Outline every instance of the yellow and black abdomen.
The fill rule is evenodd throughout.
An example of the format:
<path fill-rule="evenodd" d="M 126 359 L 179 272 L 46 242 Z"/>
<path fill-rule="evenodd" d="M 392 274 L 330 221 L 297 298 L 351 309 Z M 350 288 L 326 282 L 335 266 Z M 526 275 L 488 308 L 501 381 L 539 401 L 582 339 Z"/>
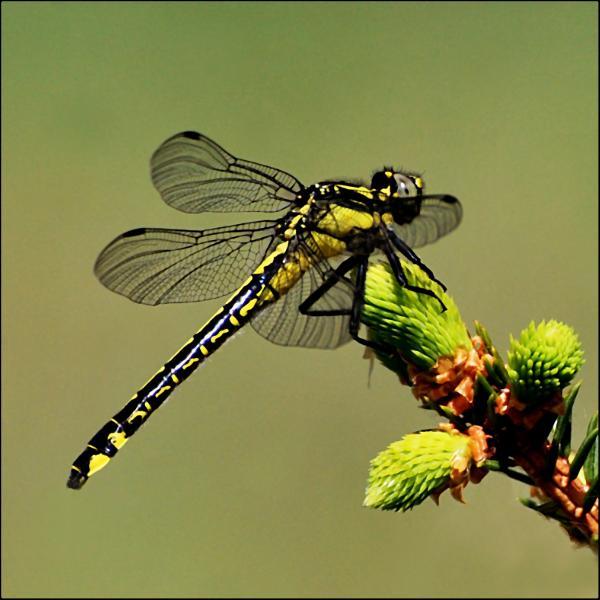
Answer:
<path fill-rule="evenodd" d="M 253 274 L 206 324 L 138 391 L 128 403 L 105 424 L 90 440 L 86 448 L 73 463 L 67 485 L 75 489 L 81 488 L 90 476 L 104 467 L 119 450 L 165 401 L 176 388 L 192 374 L 195 369 L 255 315 L 258 310 L 275 301 L 287 290 L 280 292 L 269 283 L 281 269 L 285 261 L 288 242 L 284 242 L 277 247 L 257 269 Z"/>

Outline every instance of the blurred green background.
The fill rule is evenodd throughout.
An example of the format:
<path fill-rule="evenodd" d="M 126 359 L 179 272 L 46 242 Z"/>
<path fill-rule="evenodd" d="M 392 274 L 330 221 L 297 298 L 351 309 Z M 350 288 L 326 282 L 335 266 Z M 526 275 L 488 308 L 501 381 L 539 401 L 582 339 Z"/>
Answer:
<path fill-rule="evenodd" d="M 2 136 L 3 596 L 176 596 L 384 596 L 487 597 L 591 596 L 597 593 L 596 559 L 589 550 L 575 550 L 558 527 L 518 505 L 527 488 L 494 474 L 466 490 L 466 507 L 443 495 L 439 509 L 430 501 L 407 514 L 383 513 L 361 507 L 369 460 L 390 442 L 439 420 L 421 409 L 392 373 L 377 365 L 370 380 L 362 349 L 353 343 L 333 352 L 276 347 L 247 329 L 196 373 L 115 461 L 77 494 L 64 487 L 70 464 L 89 438 L 218 307 L 218 302 L 150 308 L 137 305 L 105 290 L 93 277 L 92 265 L 101 248 L 121 231 L 140 226 L 203 228 L 240 219 L 239 215 L 189 215 L 169 209 L 150 185 L 149 155 L 166 137 L 185 129 L 201 130 L 238 156 L 281 167 L 308 183 L 335 177 L 367 178 L 387 163 L 424 172 L 429 191 L 457 194 L 464 206 L 464 222 L 455 233 L 420 252 L 425 261 L 447 285 L 466 319 L 485 322 L 500 349 L 532 319 L 558 318 L 575 327 L 587 352 L 574 436 L 579 441 L 597 398 L 597 5 L 593 3 L 6 3 L 2 4 Z"/>

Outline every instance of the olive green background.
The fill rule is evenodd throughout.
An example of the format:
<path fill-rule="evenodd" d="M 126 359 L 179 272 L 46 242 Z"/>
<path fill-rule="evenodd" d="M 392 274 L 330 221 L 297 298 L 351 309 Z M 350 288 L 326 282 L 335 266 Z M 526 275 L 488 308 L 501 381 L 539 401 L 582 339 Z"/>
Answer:
<path fill-rule="evenodd" d="M 149 154 L 167 137 L 186 128 L 203 131 L 236 155 L 286 169 L 306 183 L 335 177 L 369 178 L 373 170 L 389 164 L 423 171 L 429 191 L 454 193 L 464 204 L 464 221 L 457 231 L 419 253 L 448 287 L 468 321 L 484 321 L 501 350 L 532 319 L 558 318 L 575 327 L 587 352 L 574 436 L 579 441 L 597 398 L 597 6 L 592 3 L 222 3 L 40 4 L 2 3 L 2 140 L 3 596 L 30 596 L 311 596 L 398 597 L 591 596 L 597 593 L 596 558 L 587 549 L 574 549 L 563 531 L 518 504 L 528 488 L 494 474 L 466 490 L 467 506 L 443 495 L 439 509 L 429 500 L 406 515 L 380 512 L 361 507 L 369 459 L 403 434 L 436 424 L 392 374 L 376 364 L 369 386 L 369 364 L 355 343 L 332 352 L 276 347 L 247 328 L 188 381 L 116 459 L 78 494 L 64 487 L 69 467 L 88 439 L 218 307 L 218 302 L 153 308 L 136 305 L 102 288 L 91 269 L 100 249 L 120 232 L 144 225 L 203 229 L 247 216 L 179 213 L 161 202 L 148 177 Z"/>

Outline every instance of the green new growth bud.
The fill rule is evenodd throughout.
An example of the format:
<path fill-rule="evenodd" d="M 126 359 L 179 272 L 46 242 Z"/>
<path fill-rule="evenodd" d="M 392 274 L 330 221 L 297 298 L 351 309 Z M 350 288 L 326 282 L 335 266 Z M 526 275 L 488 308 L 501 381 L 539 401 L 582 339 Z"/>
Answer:
<path fill-rule="evenodd" d="M 420 503 L 434 492 L 440 491 L 452 484 L 459 484 L 465 478 L 471 463 L 472 453 L 469 436 L 441 431 L 424 431 L 418 433 L 408 434 L 399 441 L 393 443 L 375 457 L 371 462 L 364 506 L 386 510 L 407 510 Z"/>
<path fill-rule="evenodd" d="M 409 284 L 415 286 L 431 290 L 447 308 L 443 313 L 439 300 L 421 292 L 410 291 L 399 284 L 391 269 L 387 263 L 377 263 L 370 266 L 367 272 L 365 290 L 365 298 L 361 319 L 369 327 L 371 339 L 378 343 L 398 349 L 405 360 L 422 369 L 430 369 L 441 356 L 453 356 L 458 348 L 471 348 L 471 342 L 466 327 L 454 302 L 442 289 L 440 285 L 435 282 L 415 264 L 403 261 L 402 266 Z"/>
<path fill-rule="evenodd" d="M 598 437 L 597 433 L 594 442 L 590 452 L 584 463 L 584 471 L 585 477 L 588 483 L 598 479 L 598 464 L 599 460 L 598 447 Z M 586 438 L 594 429 L 598 430 L 598 413 L 596 413 L 590 420 L 586 434 Z"/>
<path fill-rule="evenodd" d="M 509 373 L 513 392 L 519 401 L 526 403 L 535 403 L 550 398 L 569 384 L 583 363 L 583 352 L 577 336 L 572 328 L 565 324 L 554 320 L 543 321 L 536 327 L 532 321 L 522 333 L 518 341 L 511 336 L 510 349 L 508 356 Z"/>

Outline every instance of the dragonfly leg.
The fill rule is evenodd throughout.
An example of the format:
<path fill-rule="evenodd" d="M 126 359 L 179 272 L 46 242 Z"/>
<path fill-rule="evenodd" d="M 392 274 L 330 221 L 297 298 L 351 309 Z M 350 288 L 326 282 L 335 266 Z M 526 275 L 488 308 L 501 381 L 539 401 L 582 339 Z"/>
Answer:
<path fill-rule="evenodd" d="M 398 236 L 394 230 L 391 227 L 386 229 L 386 232 L 388 237 L 396 249 L 410 260 L 421 268 L 429 277 L 431 279 L 440 285 L 445 292 L 447 288 L 443 283 L 437 279 L 431 270 L 425 265 L 414 251 Z"/>
<path fill-rule="evenodd" d="M 354 340 L 363 345 L 378 351 L 388 354 L 394 354 L 394 347 L 363 338 L 359 335 L 360 323 L 360 318 L 364 302 L 365 284 L 368 265 L 368 256 L 360 257 L 356 272 L 356 290 L 350 315 L 349 332 Z"/>
<path fill-rule="evenodd" d="M 350 316 L 349 333 L 354 340 L 365 346 L 388 353 L 392 352 L 393 348 L 362 338 L 359 334 L 361 312 L 364 301 L 364 289 L 368 260 L 368 256 L 351 256 L 337 267 L 321 286 L 305 299 L 299 307 L 300 313 L 310 316 Z M 314 304 L 345 277 L 347 273 L 355 267 L 357 268 L 356 282 L 354 283 L 355 291 L 351 309 L 323 310 L 310 309 Z"/>
<path fill-rule="evenodd" d="M 436 299 L 440 304 L 443 312 L 447 310 L 447 308 L 439 297 L 431 290 L 409 284 L 402 268 L 400 261 L 392 248 L 386 245 L 384 251 L 395 276 L 400 285 L 410 291 L 424 294 Z"/>
<path fill-rule="evenodd" d="M 318 301 L 331 289 L 343 279 L 345 279 L 345 275 L 358 264 L 361 257 L 355 256 L 351 256 L 339 265 L 328 277 L 320 287 L 319 287 L 302 302 L 299 306 L 299 312 L 304 315 L 311 316 L 346 316 L 352 313 L 351 309 L 319 310 L 310 308 Z"/>

